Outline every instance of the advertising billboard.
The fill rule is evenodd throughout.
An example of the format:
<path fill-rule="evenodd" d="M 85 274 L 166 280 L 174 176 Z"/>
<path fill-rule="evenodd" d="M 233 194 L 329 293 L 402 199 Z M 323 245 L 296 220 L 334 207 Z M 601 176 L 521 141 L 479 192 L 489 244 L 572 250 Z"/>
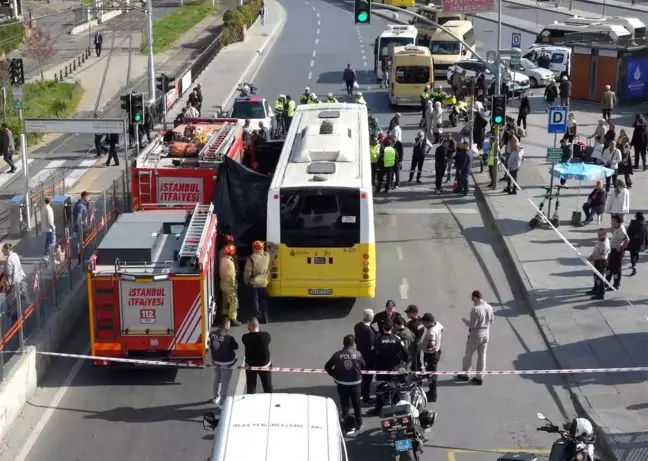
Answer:
<path fill-rule="evenodd" d="M 461 13 L 470 14 L 487 12 L 491 12 L 495 11 L 495 0 L 443 0 L 443 13 Z"/>
<path fill-rule="evenodd" d="M 645 98 L 648 94 L 648 57 L 640 57 L 638 58 L 628 58 L 624 95 L 625 99 Z"/>

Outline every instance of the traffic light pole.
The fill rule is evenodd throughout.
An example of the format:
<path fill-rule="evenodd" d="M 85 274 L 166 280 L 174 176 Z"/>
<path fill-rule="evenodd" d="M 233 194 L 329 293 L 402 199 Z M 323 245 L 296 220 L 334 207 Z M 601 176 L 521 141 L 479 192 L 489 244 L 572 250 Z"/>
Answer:
<path fill-rule="evenodd" d="M 147 33 L 148 55 L 148 73 L 149 99 L 155 101 L 156 97 L 156 86 L 155 67 L 153 49 L 153 15 L 152 0 L 147 0 Z"/>
<path fill-rule="evenodd" d="M 24 123 L 23 110 L 19 108 L 19 114 L 22 125 L 22 132 L 20 135 L 20 146 L 23 165 L 24 193 L 25 213 L 25 217 L 27 228 L 27 230 L 31 230 L 32 226 L 31 205 L 31 196 L 29 184 L 29 162 L 27 156 L 26 139 Z"/>
<path fill-rule="evenodd" d="M 136 156 L 139 157 L 140 153 L 140 148 L 139 129 L 140 125 L 138 124 L 133 124 L 134 138 L 135 147 L 136 151 Z"/>

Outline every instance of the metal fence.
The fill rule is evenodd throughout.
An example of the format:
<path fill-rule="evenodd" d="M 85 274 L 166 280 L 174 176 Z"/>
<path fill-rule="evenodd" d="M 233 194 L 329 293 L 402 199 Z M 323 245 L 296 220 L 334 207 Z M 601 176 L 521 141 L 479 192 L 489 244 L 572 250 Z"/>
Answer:
<path fill-rule="evenodd" d="M 52 314 L 59 310 L 63 302 L 68 302 L 74 289 L 85 283 L 85 273 L 87 262 L 117 217 L 126 210 L 129 199 L 127 195 L 125 172 L 122 176 L 114 181 L 112 186 L 95 200 L 90 202 L 88 218 L 88 222 L 75 225 L 67 225 L 55 244 L 51 246 L 49 257 L 36 263 L 26 276 L 23 282 L 4 290 L 4 298 L 0 306 L 0 381 L 4 379 L 17 361 L 16 355 L 20 353 L 31 338 L 41 331 Z M 40 230 L 39 213 L 35 213 L 36 220 L 35 228 Z M 43 250 L 45 247 L 45 236 L 43 235 Z"/>

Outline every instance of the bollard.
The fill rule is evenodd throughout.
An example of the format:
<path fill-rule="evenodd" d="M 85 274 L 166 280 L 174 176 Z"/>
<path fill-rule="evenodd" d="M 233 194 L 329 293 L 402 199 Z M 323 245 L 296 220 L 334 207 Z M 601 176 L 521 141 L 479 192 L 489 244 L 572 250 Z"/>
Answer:
<path fill-rule="evenodd" d="M 76 61 L 74 61 L 72 62 L 73 70 L 74 72 L 76 69 Z"/>
<path fill-rule="evenodd" d="M 65 73 L 64 71 L 64 74 L 66 78 L 68 75 L 68 69 L 66 65 L 64 68 Z"/>
<path fill-rule="evenodd" d="M 55 72 L 54 77 L 55 84 L 57 81 L 58 83 L 58 76 Z"/>
<path fill-rule="evenodd" d="M 61 80 L 62 82 L 63 78 L 63 70 L 60 70 L 59 73 L 59 80 Z"/>
<path fill-rule="evenodd" d="M 84 52 L 81 56 L 81 62 L 84 63 L 86 59 L 85 54 Z"/>
<path fill-rule="evenodd" d="M 77 59 L 78 63 L 79 68 L 81 65 L 81 58 L 80 55 Z"/>

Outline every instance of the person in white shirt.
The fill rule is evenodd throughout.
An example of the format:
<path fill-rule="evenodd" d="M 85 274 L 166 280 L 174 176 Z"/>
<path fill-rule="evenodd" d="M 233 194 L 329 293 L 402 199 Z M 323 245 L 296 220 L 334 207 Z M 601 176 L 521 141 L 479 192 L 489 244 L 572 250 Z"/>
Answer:
<path fill-rule="evenodd" d="M 197 109 L 196 108 L 192 106 L 190 101 L 187 101 L 186 109 L 185 114 L 185 119 L 192 119 L 197 118 L 199 117 L 199 113 Z"/>
<path fill-rule="evenodd" d="M 602 154 L 601 159 L 602 164 L 607 168 L 614 170 L 614 175 L 606 177 L 606 194 L 607 192 L 609 195 L 611 184 L 615 184 L 618 173 L 618 166 L 622 159 L 622 155 L 620 151 L 616 146 L 616 142 L 611 140 L 607 148 L 603 150 Z"/>
<path fill-rule="evenodd" d="M 605 206 L 605 212 L 611 215 L 611 222 L 613 225 L 612 218 L 614 215 L 618 215 L 623 223 L 624 217 L 630 212 L 630 194 L 623 179 L 616 179 L 616 188 L 612 193 L 608 195 Z"/>
<path fill-rule="evenodd" d="M 393 128 L 392 130 L 392 134 L 394 139 L 399 142 L 402 142 L 402 130 L 399 124 L 397 123 Z"/>
<path fill-rule="evenodd" d="M 473 304 L 470 314 L 470 319 L 462 318 L 462 320 L 467 327 L 469 332 L 466 343 L 466 348 L 462 366 L 464 372 L 469 372 L 472 367 L 472 359 L 475 352 L 478 354 L 477 363 L 477 375 L 472 379 L 473 383 L 479 385 L 483 384 L 483 373 L 486 367 L 486 359 L 487 347 L 489 339 L 490 327 L 493 322 L 494 316 L 492 307 L 484 301 L 483 297 L 480 291 L 476 290 L 472 292 L 471 297 Z M 457 379 L 461 381 L 470 381 L 468 374 L 458 374 Z"/>
<path fill-rule="evenodd" d="M 437 371 L 438 365 L 441 355 L 442 337 L 444 328 L 440 323 L 436 322 L 435 317 L 430 313 L 426 313 L 421 318 L 425 331 L 420 340 L 420 348 L 423 352 L 423 362 L 425 371 Z M 437 402 L 437 375 L 432 375 L 429 380 L 429 385 L 428 400 L 431 402 Z"/>
<path fill-rule="evenodd" d="M 2 246 L 2 252 L 6 259 L 5 260 L 3 275 L 7 277 L 9 286 L 7 290 L 7 303 L 9 311 L 9 316 L 13 324 L 17 319 L 18 315 L 17 302 L 18 295 L 25 301 L 22 305 L 22 311 L 26 308 L 29 303 L 24 271 L 18 254 L 15 252 L 12 244 L 7 243 Z"/>
<path fill-rule="evenodd" d="M 51 206 L 51 197 L 45 197 L 44 200 L 45 205 L 42 210 L 41 214 L 42 224 L 42 230 L 45 234 L 45 257 L 48 258 L 50 254 L 50 247 L 56 243 L 56 231 L 54 221 L 54 214 L 53 210 Z"/>

